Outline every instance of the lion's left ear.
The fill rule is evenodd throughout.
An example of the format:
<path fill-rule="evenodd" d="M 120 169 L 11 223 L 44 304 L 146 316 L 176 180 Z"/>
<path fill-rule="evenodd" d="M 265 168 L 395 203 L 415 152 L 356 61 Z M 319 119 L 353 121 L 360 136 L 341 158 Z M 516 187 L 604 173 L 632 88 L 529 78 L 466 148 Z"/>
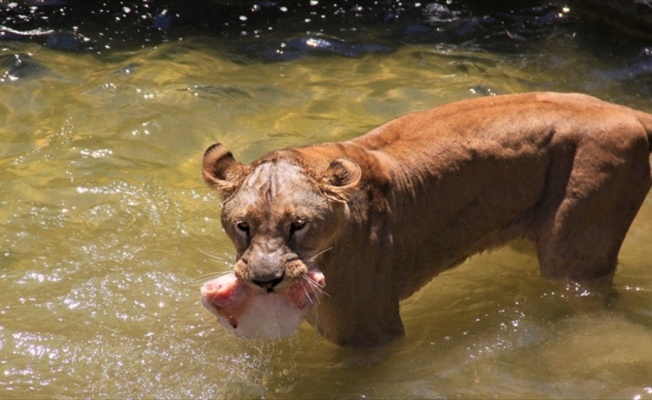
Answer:
<path fill-rule="evenodd" d="M 346 191 L 356 186 L 359 182 L 362 176 L 362 171 L 360 167 L 355 161 L 345 158 L 340 158 L 331 162 L 329 166 L 324 172 L 320 180 L 320 189 L 327 194 L 329 194 L 340 200 L 346 200 Z"/>

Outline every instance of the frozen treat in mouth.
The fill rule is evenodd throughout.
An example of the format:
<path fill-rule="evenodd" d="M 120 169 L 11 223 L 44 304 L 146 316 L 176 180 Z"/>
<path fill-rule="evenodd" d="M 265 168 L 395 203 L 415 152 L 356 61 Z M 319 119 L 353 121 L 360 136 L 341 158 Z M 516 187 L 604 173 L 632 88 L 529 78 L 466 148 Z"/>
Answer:
<path fill-rule="evenodd" d="M 312 305 L 318 302 L 322 294 L 325 283 L 324 275 L 318 270 L 312 269 L 303 278 L 281 292 L 269 292 L 251 287 L 238 280 L 233 272 L 227 274 L 204 283 L 201 289 L 201 297 L 203 305 L 216 316 L 220 324 L 237 335 L 246 338 L 260 338 L 271 339 L 291 336 L 295 334 L 299 325 Z"/>

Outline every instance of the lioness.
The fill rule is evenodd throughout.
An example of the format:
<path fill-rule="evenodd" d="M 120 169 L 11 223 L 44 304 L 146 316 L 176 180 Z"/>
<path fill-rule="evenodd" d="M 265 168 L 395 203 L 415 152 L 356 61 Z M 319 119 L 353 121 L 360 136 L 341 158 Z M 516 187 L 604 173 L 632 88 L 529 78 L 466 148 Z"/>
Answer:
<path fill-rule="evenodd" d="M 403 116 L 352 140 L 274 151 L 249 165 L 240 164 L 220 143 L 208 148 L 203 157 L 203 179 L 224 196 L 221 223 L 237 250 L 234 280 L 258 296 L 288 291 L 318 267 L 325 278 L 326 292 L 307 318 L 323 336 L 337 344 L 351 346 L 379 346 L 402 336 L 404 331 L 399 312 L 399 301 L 413 294 L 439 273 L 457 265 L 475 253 L 500 246 L 520 237 L 534 242 L 543 277 L 561 281 L 590 281 L 610 279 L 616 270 L 618 252 L 629 228 L 652 183 L 649 155 L 652 141 L 652 115 L 579 94 L 529 93 L 466 100 Z M 207 296 L 207 308 L 215 307 Z"/>

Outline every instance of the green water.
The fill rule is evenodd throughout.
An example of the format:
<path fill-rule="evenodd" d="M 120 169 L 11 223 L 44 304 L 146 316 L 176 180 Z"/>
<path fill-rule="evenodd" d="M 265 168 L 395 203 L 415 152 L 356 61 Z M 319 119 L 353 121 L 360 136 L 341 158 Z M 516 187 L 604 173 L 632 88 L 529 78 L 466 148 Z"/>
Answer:
<path fill-rule="evenodd" d="M 625 242 L 615 283 L 616 294 L 603 306 L 580 312 L 569 303 L 568 293 L 540 279 L 534 254 L 514 247 L 478 257 L 441 276 L 402 306 L 407 336 L 392 346 L 368 351 L 342 349 L 321 340 L 310 326 L 302 326 L 297 338 L 269 343 L 247 342 L 229 335 L 199 303 L 199 286 L 213 274 L 228 269 L 234 253 L 219 224 L 219 199 L 204 186 L 199 173 L 199 159 L 205 147 L 219 139 L 243 161 L 250 161 L 274 148 L 350 138 L 401 114 L 458 99 L 487 94 L 541 90 L 580 91 L 652 112 L 652 103 L 638 96 L 634 86 L 598 73 L 614 68 L 614 63 L 586 52 L 571 34 L 551 37 L 526 54 L 508 55 L 430 46 L 407 46 L 390 54 L 351 59 L 333 56 L 306 58 L 284 63 L 237 63 L 221 55 L 218 42 L 189 39 L 135 52 L 104 55 L 56 52 L 26 43 L 4 43 L 0 56 L 25 53 L 42 66 L 36 73 L 0 82 L 0 284 L 0 398 L 109 398 L 122 397 L 191 398 L 395 398 L 577 397 L 652 398 L 652 197 L 648 197 Z"/>

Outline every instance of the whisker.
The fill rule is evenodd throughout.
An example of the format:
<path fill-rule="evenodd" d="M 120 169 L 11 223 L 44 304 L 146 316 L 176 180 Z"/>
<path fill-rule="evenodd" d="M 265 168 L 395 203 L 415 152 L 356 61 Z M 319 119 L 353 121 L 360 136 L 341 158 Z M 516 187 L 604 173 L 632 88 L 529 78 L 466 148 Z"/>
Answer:
<path fill-rule="evenodd" d="M 333 247 L 329 247 L 321 251 L 315 255 L 309 258 L 308 261 L 312 262 L 313 261 L 318 257 L 323 254 L 333 249 Z"/>
<path fill-rule="evenodd" d="M 226 269 L 214 272 L 203 274 L 196 277 L 192 279 L 192 282 L 200 282 L 206 280 L 217 278 L 232 272 L 232 268 L 227 265 Z M 226 260 L 214 254 L 208 252 L 199 248 L 198 247 L 197 251 L 206 256 L 211 260 L 223 265 L 227 263 Z"/>
<path fill-rule="evenodd" d="M 318 260 L 314 260 L 312 263 L 313 266 L 319 269 L 321 269 L 322 266 L 324 261 L 323 259 L 316 259 Z"/>
<path fill-rule="evenodd" d="M 223 259 L 216 255 L 210 253 L 204 250 L 198 248 L 197 251 L 208 257 L 212 260 L 220 262 L 224 262 L 224 259 Z"/>
<path fill-rule="evenodd" d="M 309 295 L 308 291 L 305 286 L 302 285 L 301 287 L 304 292 L 304 293 L 306 297 L 310 302 L 312 304 L 314 304 L 312 297 Z"/>
<path fill-rule="evenodd" d="M 191 281 L 196 283 L 197 282 L 202 282 L 208 280 L 215 279 L 233 272 L 232 270 L 227 270 L 225 271 L 218 271 L 199 275 L 193 278 L 192 279 Z"/>
<path fill-rule="evenodd" d="M 332 297 L 323 289 L 326 285 L 321 285 L 304 275 L 302 277 L 310 286 L 314 294 L 319 293 L 320 293 L 329 297 Z"/>
<path fill-rule="evenodd" d="M 322 294 L 324 293 L 320 286 L 315 284 L 314 282 L 310 281 L 309 285 L 310 289 L 311 290 L 314 297 L 314 302 L 313 300 L 307 293 L 307 295 L 313 304 L 314 304 L 315 301 L 317 304 L 321 304 L 320 299 L 320 295 L 318 294 Z M 304 287 L 304 291 L 306 291 L 306 293 L 308 289 Z"/>
<path fill-rule="evenodd" d="M 303 277 L 307 282 L 313 290 L 321 291 L 323 287 L 324 286 L 314 281 L 306 276 L 303 276 Z"/>

